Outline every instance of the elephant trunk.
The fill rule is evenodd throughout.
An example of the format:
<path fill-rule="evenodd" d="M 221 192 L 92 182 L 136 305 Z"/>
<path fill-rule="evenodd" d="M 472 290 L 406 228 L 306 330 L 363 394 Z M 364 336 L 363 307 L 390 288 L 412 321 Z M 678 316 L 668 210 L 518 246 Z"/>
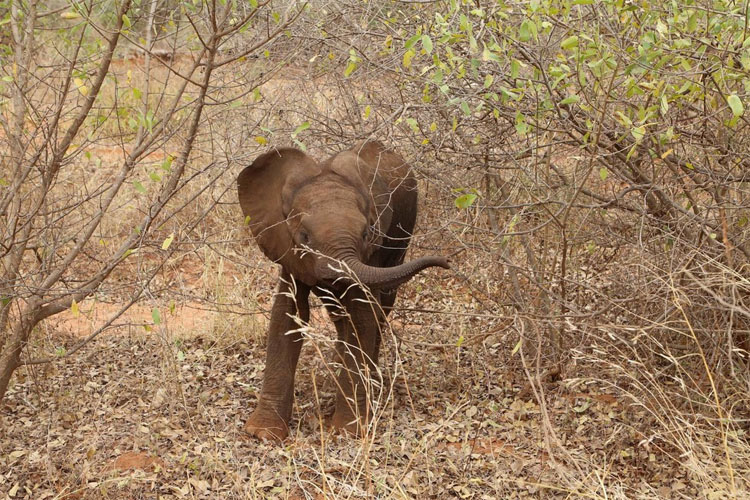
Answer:
<path fill-rule="evenodd" d="M 426 256 L 392 267 L 376 267 L 370 266 L 355 258 L 351 257 L 342 260 L 352 272 L 359 282 L 373 288 L 392 289 L 407 281 L 419 272 L 429 267 L 439 267 L 450 269 L 447 259 L 441 256 Z M 346 277 L 345 273 L 331 268 L 340 267 L 324 258 L 318 268 L 319 276 L 325 280 L 332 281 Z"/>

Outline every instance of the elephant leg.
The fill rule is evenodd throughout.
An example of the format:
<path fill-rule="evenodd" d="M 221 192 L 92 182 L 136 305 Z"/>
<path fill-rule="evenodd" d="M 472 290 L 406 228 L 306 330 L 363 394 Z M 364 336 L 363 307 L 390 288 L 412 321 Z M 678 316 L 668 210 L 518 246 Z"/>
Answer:
<path fill-rule="evenodd" d="M 378 330 L 378 334 L 376 338 L 375 349 L 373 357 L 373 361 L 377 364 L 378 362 L 380 346 L 382 338 L 382 332 L 386 331 L 386 324 L 387 318 L 393 308 L 397 293 L 397 289 L 393 289 L 386 292 L 380 292 L 379 297 L 382 313 L 380 316 L 380 329 Z"/>
<path fill-rule="evenodd" d="M 281 440 L 287 437 L 289 432 L 288 425 L 291 418 L 294 395 L 294 381 L 296 368 L 302 344 L 302 335 L 296 331 L 298 325 L 293 318 L 296 314 L 304 322 L 309 322 L 309 288 L 301 283 L 296 283 L 296 290 L 291 284 L 291 277 L 284 271 L 280 280 L 279 291 L 275 298 L 272 309 L 267 342 L 266 362 L 263 384 L 257 406 L 244 426 L 244 431 L 259 438 Z"/>
<path fill-rule="evenodd" d="M 383 317 L 379 305 L 361 301 L 365 294 L 350 289 L 342 302 L 346 311 L 346 315 L 338 315 L 334 320 L 339 340 L 336 350 L 337 360 L 341 365 L 341 370 L 337 380 L 338 390 L 332 424 L 334 428 L 343 429 L 356 434 L 361 433 L 372 413 L 372 392 L 379 390 L 371 384 L 377 373 L 377 360 L 380 337 L 380 323 Z"/>
<path fill-rule="evenodd" d="M 376 258 L 375 266 L 384 267 L 394 267 L 403 264 L 410 235 L 410 233 L 399 229 L 398 239 L 393 240 L 389 238 L 385 240 L 381 252 Z M 385 324 L 387 318 L 393 308 L 397 295 L 398 287 L 384 291 L 380 291 L 378 296 L 381 307 L 383 313 L 380 320 L 381 326 L 381 332 L 386 331 Z M 375 354 L 376 362 L 379 352 L 381 335 L 378 335 Z M 413 227 L 413 221 L 410 226 Z"/>
<path fill-rule="evenodd" d="M 389 315 L 394 305 L 397 293 L 397 289 L 393 289 L 386 292 L 380 292 L 380 298 L 381 306 L 385 315 L 385 316 Z"/>

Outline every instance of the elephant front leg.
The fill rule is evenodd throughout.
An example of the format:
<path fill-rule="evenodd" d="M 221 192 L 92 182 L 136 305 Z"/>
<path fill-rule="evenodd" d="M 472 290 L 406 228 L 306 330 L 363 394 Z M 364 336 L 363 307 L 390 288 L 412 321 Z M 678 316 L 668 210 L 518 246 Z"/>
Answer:
<path fill-rule="evenodd" d="M 379 304 L 360 301 L 364 296 L 357 293 L 356 297 L 348 297 L 344 304 L 347 313 L 334 319 L 338 335 L 338 342 L 336 352 L 341 368 L 337 381 L 338 390 L 335 409 L 331 423 L 334 428 L 345 430 L 354 434 L 362 434 L 372 416 L 374 396 L 380 389 L 373 382 L 378 382 L 377 359 L 381 332 L 380 323 L 383 319 Z"/>
<path fill-rule="evenodd" d="M 244 432 L 262 439 L 283 440 L 288 436 L 294 396 L 294 381 L 296 368 L 302 344 L 301 332 L 295 331 L 299 327 L 293 318 L 296 314 L 304 322 L 309 322 L 309 288 L 298 282 L 296 290 L 290 284 L 292 279 L 285 271 L 281 277 L 278 294 L 276 295 L 272 309 L 267 342 L 266 364 L 263 383 L 257 407 L 244 426 Z"/>

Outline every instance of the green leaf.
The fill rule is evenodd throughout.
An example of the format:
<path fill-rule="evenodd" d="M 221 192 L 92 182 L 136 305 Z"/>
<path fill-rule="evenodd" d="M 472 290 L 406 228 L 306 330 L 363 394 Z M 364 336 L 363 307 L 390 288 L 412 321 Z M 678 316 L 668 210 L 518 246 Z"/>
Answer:
<path fill-rule="evenodd" d="M 309 121 L 305 121 L 296 128 L 292 134 L 292 137 L 295 138 L 300 133 L 310 128 L 310 123 Z"/>
<path fill-rule="evenodd" d="M 529 26 L 530 24 L 529 20 L 524 20 L 521 24 L 519 31 L 519 41 L 524 42 L 529 41 L 531 37 L 531 31 Z"/>
<path fill-rule="evenodd" d="M 147 128 L 149 132 L 152 132 L 153 127 L 154 123 L 154 113 L 152 110 L 148 110 L 145 117 L 145 123 Z"/>
<path fill-rule="evenodd" d="M 736 117 L 741 116 L 744 112 L 744 107 L 742 101 L 737 95 L 733 94 L 727 98 L 727 102 L 731 109 L 734 116 Z"/>
<path fill-rule="evenodd" d="M 689 32 L 693 32 L 696 30 L 698 22 L 698 12 L 694 12 L 689 18 L 688 20 L 687 27 Z"/>
<path fill-rule="evenodd" d="M 515 121 L 515 127 L 517 132 L 520 136 L 524 136 L 528 133 L 530 128 L 526 120 L 524 115 L 520 111 L 516 113 Z"/>
<path fill-rule="evenodd" d="M 459 26 L 462 31 L 470 31 L 472 26 L 466 15 L 462 13 L 459 18 Z"/>
<path fill-rule="evenodd" d="M 567 38 L 561 42 L 561 48 L 564 50 L 570 50 L 574 48 L 578 47 L 579 39 L 578 41 L 578 36 L 574 35 Z"/>
<path fill-rule="evenodd" d="M 511 355 L 515 355 L 520 349 L 522 345 L 522 339 L 519 339 L 519 340 L 512 350 Z"/>
<path fill-rule="evenodd" d="M 172 243 L 174 239 L 174 233 L 172 233 L 164 240 L 161 246 L 162 250 L 167 250 L 170 246 Z"/>
<path fill-rule="evenodd" d="M 72 302 L 71 308 L 71 312 L 74 318 L 78 317 L 80 313 L 80 309 L 78 304 L 75 299 Z"/>
<path fill-rule="evenodd" d="M 133 184 L 136 191 L 143 194 L 146 194 L 147 192 L 146 188 L 142 185 L 142 183 L 138 181 L 134 181 Z"/>
<path fill-rule="evenodd" d="M 153 308 L 152 311 L 152 317 L 154 325 L 159 325 L 161 322 L 160 312 L 158 308 Z"/>
<path fill-rule="evenodd" d="M 632 126 L 632 122 L 630 118 L 620 111 L 616 111 L 615 114 L 618 119 L 618 121 L 627 127 L 631 127 Z"/>
<path fill-rule="evenodd" d="M 160 166 L 161 169 L 165 171 L 170 171 L 172 162 L 173 162 L 174 158 L 172 155 L 168 155 L 165 159 Z"/>
<path fill-rule="evenodd" d="M 356 62 L 350 61 L 347 66 L 344 72 L 344 77 L 348 77 L 356 70 L 358 66 Z"/>
<path fill-rule="evenodd" d="M 7 82 L 13 82 L 14 80 L 14 78 L 13 77 L 9 75 L 6 75 L 2 77 L 2 81 Z"/>
<path fill-rule="evenodd" d="M 247 31 L 250 27 L 252 23 L 252 21 L 248 21 L 240 28 L 238 32 L 241 33 L 243 33 Z"/>
<path fill-rule="evenodd" d="M 132 24 L 130 20 L 126 14 L 123 14 L 122 17 L 123 24 L 125 27 L 126 28 L 130 29 L 132 25 Z"/>
<path fill-rule="evenodd" d="M 80 78 L 74 78 L 74 83 L 77 88 L 79 91 L 83 96 L 87 96 L 89 91 L 88 87 L 84 84 L 84 81 Z"/>
<path fill-rule="evenodd" d="M 427 34 L 423 34 L 421 39 L 423 48 L 427 54 L 431 54 L 433 49 L 433 44 L 431 39 Z"/>
<path fill-rule="evenodd" d="M 573 407 L 573 411 L 577 413 L 582 413 L 586 411 L 590 406 L 591 405 L 590 401 L 586 400 L 584 400 L 580 405 Z"/>
<path fill-rule="evenodd" d="M 577 103 L 580 101 L 580 97 L 577 95 L 572 95 L 560 101 L 560 105 L 566 105 L 570 104 Z"/>
<path fill-rule="evenodd" d="M 607 171 L 606 167 L 601 167 L 599 171 L 599 176 L 602 181 L 606 181 L 606 180 L 608 177 L 608 169 Z"/>
<path fill-rule="evenodd" d="M 511 72 L 511 78 L 515 79 L 519 77 L 521 65 L 521 62 L 515 59 L 514 58 L 511 62 L 510 66 Z"/>
<path fill-rule="evenodd" d="M 643 138 L 645 136 L 646 130 L 645 126 L 641 126 L 631 129 L 631 134 L 635 139 L 639 143 Z"/>
<path fill-rule="evenodd" d="M 475 202 L 477 198 L 477 194 L 468 193 L 457 197 L 454 201 L 455 206 L 460 209 L 465 209 L 471 206 Z"/>
<path fill-rule="evenodd" d="M 484 81 L 484 88 L 489 88 L 492 84 L 494 79 L 492 75 L 491 74 L 487 74 Z"/>
<path fill-rule="evenodd" d="M 416 43 L 416 42 L 420 40 L 421 36 L 420 34 L 416 34 L 409 38 L 405 43 L 404 48 L 408 50 L 412 48 Z"/>
<path fill-rule="evenodd" d="M 409 68 L 411 65 L 412 60 L 416 52 L 412 49 L 408 49 L 404 54 L 402 63 L 405 68 Z"/>
<path fill-rule="evenodd" d="M 498 54 L 493 53 L 487 45 L 483 43 L 482 60 L 483 61 L 493 61 L 501 63 L 502 62 L 501 58 L 496 55 Z"/>
<path fill-rule="evenodd" d="M 463 113 L 467 116 L 471 116 L 471 111 L 467 102 L 466 101 L 462 101 L 460 105 L 460 107 Z"/>

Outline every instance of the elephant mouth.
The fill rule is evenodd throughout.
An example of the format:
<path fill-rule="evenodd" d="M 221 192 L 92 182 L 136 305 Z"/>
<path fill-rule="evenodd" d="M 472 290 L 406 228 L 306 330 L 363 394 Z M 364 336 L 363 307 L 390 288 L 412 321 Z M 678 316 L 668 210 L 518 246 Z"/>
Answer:
<path fill-rule="evenodd" d="M 430 267 L 440 267 L 446 269 L 451 269 L 446 257 L 438 256 L 426 256 L 392 267 L 378 267 L 367 265 L 357 258 L 349 257 L 339 260 L 328 258 L 319 258 L 316 273 L 319 278 L 330 283 L 347 285 L 362 284 L 370 288 L 385 290 L 393 289 L 408 281 L 418 273 Z"/>

